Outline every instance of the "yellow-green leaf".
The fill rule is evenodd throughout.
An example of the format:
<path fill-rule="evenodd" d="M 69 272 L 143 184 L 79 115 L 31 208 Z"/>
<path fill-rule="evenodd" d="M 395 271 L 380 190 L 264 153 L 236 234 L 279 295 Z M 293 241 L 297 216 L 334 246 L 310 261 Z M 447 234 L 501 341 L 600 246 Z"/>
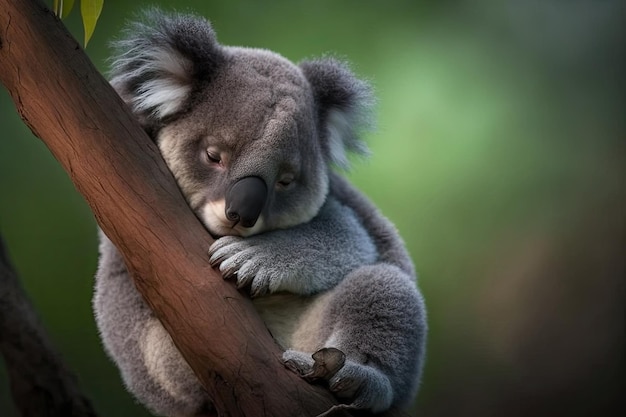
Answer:
<path fill-rule="evenodd" d="M 62 19 L 66 18 L 68 16 L 74 5 L 74 0 L 56 0 L 60 2 L 61 9 L 61 13 L 60 15 Z"/>
<path fill-rule="evenodd" d="M 85 46 L 86 46 L 94 31 L 98 19 L 102 10 L 104 0 L 81 0 L 81 13 L 83 21 L 85 36 Z"/>
<path fill-rule="evenodd" d="M 67 17 L 72 9 L 74 5 L 75 1 L 73 0 L 54 0 L 53 5 L 53 10 L 56 15 L 63 19 Z"/>

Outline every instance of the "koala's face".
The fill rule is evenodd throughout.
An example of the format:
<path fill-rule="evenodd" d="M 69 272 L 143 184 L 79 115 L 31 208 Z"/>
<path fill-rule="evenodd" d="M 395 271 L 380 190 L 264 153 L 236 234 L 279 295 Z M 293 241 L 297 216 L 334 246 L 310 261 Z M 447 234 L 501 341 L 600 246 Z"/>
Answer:
<path fill-rule="evenodd" d="M 149 24 L 136 23 L 128 29 L 128 38 L 117 43 L 120 53 L 114 62 L 111 83 L 129 105 L 158 145 L 164 158 L 193 210 L 214 236 L 233 235 L 247 236 L 265 231 L 289 227 L 309 221 L 318 213 L 328 194 L 330 164 L 346 165 L 346 151 L 366 151 L 355 133 L 363 107 L 370 103 L 368 86 L 354 77 L 344 64 L 332 59 L 305 62 L 297 66 L 276 54 L 265 50 L 229 47 L 218 44 L 209 23 L 195 16 L 179 15 L 167 16 L 152 12 Z"/>
<path fill-rule="evenodd" d="M 235 49 L 205 87 L 197 93 L 194 104 L 189 111 L 162 128 L 157 135 L 157 142 L 168 165 L 192 208 L 213 235 L 249 235 L 279 228 L 285 228 L 308 221 L 316 215 L 328 193 L 328 167 L 319 138 L 312 91 L 300 68 L 277 56 L 263 51 Z"/>

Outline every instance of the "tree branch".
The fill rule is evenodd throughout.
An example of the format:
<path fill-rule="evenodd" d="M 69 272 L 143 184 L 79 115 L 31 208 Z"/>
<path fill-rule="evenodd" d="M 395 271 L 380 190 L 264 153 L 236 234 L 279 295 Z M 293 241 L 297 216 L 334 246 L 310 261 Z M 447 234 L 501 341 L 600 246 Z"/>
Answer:
<path fill-rule="evenodd" d="M 233 416 L 315 416 L 337 402 L 327 390 L 306 383 L 281 365 L 281 353 L 249 301 L 209 266 L 206 254 L 212 239 L 188 207 L 157 149 L 108 84 L 99 74 L 76 42 L 52 13 L 37 0 L 0 0 L 0 80 L 9 91 L 23 120 L 48 147 L 67 172 L 92 209 L 100 226 L 121 252 L 139 290 L 161 321 L 221 412 Z M 349 415 L 339 411 L 336 415 Z"/>
<path fill-rule="evenodd" d="M 75 376 L 67 367 L 52 345 L 37 317 L 32 306 L 20 284 L 17 274 L 12 266 L 2 239 L 0 236 L 0 352 L 4 358 L 9 376 L 12 395 L 15 404 L 22 417 L 92 417 L 96 416 L 88 399 L 80 392 Z"/>

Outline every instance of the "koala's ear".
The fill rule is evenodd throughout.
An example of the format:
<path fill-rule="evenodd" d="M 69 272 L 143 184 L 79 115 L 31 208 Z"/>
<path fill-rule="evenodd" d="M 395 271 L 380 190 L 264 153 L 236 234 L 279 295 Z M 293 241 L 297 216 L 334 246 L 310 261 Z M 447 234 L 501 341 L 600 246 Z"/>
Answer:
<path fill-rule="evenodd" d="M 208 21 L 197 16 L 180 14 L 166 14 L 156 9 L 150 9 L 142 14 L 140 20 L 129 24 L 126 28 L 122 39 L 115 41 L 112 45 L 116 52 L 111 65 L 111 84 L 132 109 L 145 126 L 182 110 L 196 84 L 210 78 L 223 59 L 223 52 Z"/>
<path fill-rule="evenodd" d="M 346 64 L 333 58 L 325 58 L 316 60 L 300 62 L 300 67 L 311 85 L 318 112 L 319 124 L 323 130 L 322 135 L 329 160 L 345 170 L 349 165 L 346 153 L 350 151 L 365 155 L 369 154 L 365 143 L 358 137 L 361 130 L 372 127 L 371 112 L 374 102 L 372 91 L 370 87 L 366 82 L 359 79 L 352 73 Z"/>

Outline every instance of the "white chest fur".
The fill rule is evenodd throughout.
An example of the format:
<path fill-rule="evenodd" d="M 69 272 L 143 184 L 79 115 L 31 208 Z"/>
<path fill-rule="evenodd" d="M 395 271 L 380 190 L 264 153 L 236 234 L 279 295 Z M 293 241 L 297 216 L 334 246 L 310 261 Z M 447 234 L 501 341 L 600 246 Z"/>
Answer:
<path fill-rule="evenodd" d="M 313 352 L 317 348 L 312 344 L 318 345 L 320 341 L 316 336 L 318 327 L 321 323 L 321 314 L 328 298 L 326 294 L 304 297 L 286 293 L 280 293 L 254 299 L 253 304 L 278 344 L 284 349 L 290 348 Z"/>

